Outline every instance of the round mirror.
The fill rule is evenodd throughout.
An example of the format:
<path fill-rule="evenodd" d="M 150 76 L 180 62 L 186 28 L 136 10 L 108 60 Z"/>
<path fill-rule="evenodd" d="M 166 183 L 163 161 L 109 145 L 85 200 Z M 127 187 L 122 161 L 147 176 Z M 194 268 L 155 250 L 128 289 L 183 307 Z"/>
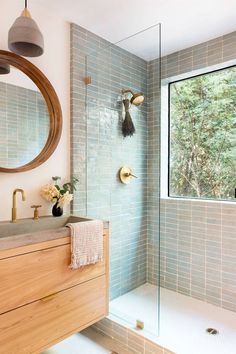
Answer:
<path fill-rule="evenodd" d="M 4 51 L 0 51 L 0 67 L 10 67 L 10 70 L 5 70 L 4 74 L 0 74 L 0 172 L 18 172 L 30 170 L 38 166 L 47 160 L 51 155 L 55 149 L 59 141 L 61 133 L 62 123 L 61 109 L 59 101 L 54 89 L 42 72 L 29 61 L 13 53 Z"/>

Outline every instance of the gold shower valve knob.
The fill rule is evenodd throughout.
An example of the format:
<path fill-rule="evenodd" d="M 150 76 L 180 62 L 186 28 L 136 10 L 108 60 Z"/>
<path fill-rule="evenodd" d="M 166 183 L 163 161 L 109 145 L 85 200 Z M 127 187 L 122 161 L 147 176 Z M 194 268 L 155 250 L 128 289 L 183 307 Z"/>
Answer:
<path fill-rule="evenodd" d="M 138 177 L 134 175 L 131 169 L 131 168 L 125 166 L 120 168 L 119 173 L 120 181 L 124 184 L 129 184 L 132 179 L 134 178 L 138 178 Z"/>

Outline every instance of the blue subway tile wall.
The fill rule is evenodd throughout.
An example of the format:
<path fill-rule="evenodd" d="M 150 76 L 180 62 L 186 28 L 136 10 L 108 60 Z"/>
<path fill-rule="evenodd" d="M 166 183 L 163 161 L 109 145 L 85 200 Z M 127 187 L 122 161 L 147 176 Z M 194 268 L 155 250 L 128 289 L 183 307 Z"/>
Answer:
<path fill-rule="evenodd" d="M 177 200 L 166 199 L 161 202 L 161 280 L 162 286 L 174 291 L 190 296 L 236 312 L 236 263 L 235 259 L 236 251 L 235 232 L 236 234 L 236 224 L 235 220 L 236 206 L 232 203 L 199 201 Z"/>

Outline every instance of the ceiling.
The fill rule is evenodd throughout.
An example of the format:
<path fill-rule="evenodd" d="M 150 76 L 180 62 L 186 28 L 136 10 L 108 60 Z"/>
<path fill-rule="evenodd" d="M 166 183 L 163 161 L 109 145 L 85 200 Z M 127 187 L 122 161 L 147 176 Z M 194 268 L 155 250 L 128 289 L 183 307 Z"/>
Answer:
<path fill-rule="evenodd" d="M 236 0 L 136 0 L 66 0 L 31 0 L 32 8 L 34 1 L 38 3 L 67 21 L 73 22 L 81 26 L 114 43 L 160 22 L 162 25 L 162 51 L 164 55 L 174 52 L 236 30 Z M 153 48 L 157 46 L 158 41 L 157 30 L 155 29 L 137 37 L 131 41 L 126 42 L 127 49 L 137 54 L 146 58 L 153 56 Z"/>

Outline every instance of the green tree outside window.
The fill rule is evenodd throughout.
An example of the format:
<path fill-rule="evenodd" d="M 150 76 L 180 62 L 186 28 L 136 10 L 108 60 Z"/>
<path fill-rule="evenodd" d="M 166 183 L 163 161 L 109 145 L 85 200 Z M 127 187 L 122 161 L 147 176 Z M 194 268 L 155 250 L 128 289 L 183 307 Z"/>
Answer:
<path fill-rule="evenodd" d="M 174 196 L 194 198 L 226 199 L 233 199 L 236 186 L 236 67 L 232 67 L 224 69 L 176 82 L 171 83 L 169 87 L 170 91 L 170 144 L 169 167 L 169 195 Z"/>

